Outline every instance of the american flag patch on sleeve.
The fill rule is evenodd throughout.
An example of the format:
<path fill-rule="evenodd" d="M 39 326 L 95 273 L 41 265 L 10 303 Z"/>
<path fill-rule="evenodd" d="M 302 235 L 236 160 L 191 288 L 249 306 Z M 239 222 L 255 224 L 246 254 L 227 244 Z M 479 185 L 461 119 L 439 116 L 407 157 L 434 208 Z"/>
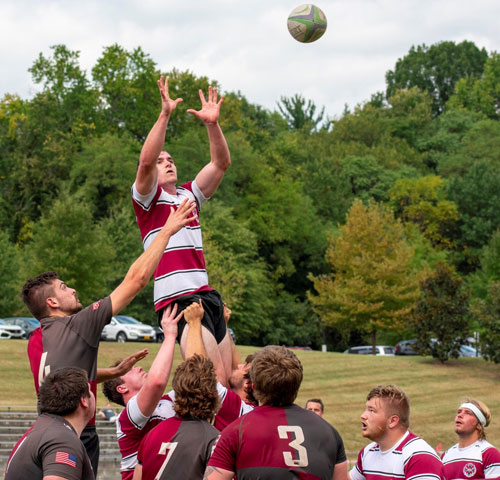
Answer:
<path fill-rule="evenodd" d="M 95 302 L 92 305 L 92 310 L 94 311 L 98 309 L 100 305 L 100 300 Z"/>
<path fill-rule="evenodd" d="M 66 452 L 58 451 L 56 453 L 55 462 L 65 464 L 75 468 L 76 466 L 77 458 L 74 454 Z"/>

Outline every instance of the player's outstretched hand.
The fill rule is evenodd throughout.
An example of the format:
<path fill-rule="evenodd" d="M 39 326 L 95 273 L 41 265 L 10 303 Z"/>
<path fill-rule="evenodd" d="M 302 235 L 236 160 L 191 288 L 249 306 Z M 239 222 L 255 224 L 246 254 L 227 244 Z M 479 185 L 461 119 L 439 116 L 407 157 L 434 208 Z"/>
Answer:
<path fill-rule="evenodd" d="M 137 362 L 141 360 L 147 356 L 149 352 L 147 348 L 134 353 L 124 359 L 115 367 L 117 376 L 121 376 L 126 374 Z"/>
<path fill-rule="evenodd" d="M 170 207 L 170 214 L 165 224 L 164 229 L 170 230 L 170 235 L 177 233 L 180 229 L 189 223 L 197 218 L 196 214 L 190 216 L 195 209 L 197 205 L 186 198 L 179 206 L 177 209 Z"/>
<path fill-rule="evenodd" d="M 170 335 L 177 336 L 177 326 L 178 322 L 183 315 L 184 311 L 182 311 L 176 316 L 178 308 L 177 304 L 170 304 L 164 309 L 162 317 L 161 325 L 164 335 L 164 340 Z"/>
<path fill-rule="evenodd" d="M 158 85 L 161 96 L 162 102 L 162 112 L 169 117 L 176 108 L 178 104 L 184 100 L 182 98 L 178 98 L 174 100 L 170 98 L 169 94 L 168 83 L 169 78 L 168 76 L 164 79 L 163 74 L 158 81 Z"/>
<path fill-rule="evenodd" d="M 204 315 L 204 311 L 201 300 L 200 298 L 199 302 L 194 302 L 190 305 L 184 310 L 184 318 L 187 324 L 192 327 L 194 323 L 201 325 L 201 321 Z"/>
<path fill-rule="evenodd" d="M 209 86 L 208 93 L 208 100 L 206 100 L 202 90 L 200 88 L 199 93 L 202 105 L 201 110 L 197 111 L 193 109 L 188 109 L 187 112 L 192 114 L 201 120 L 206 124 L 216 124 L 218 121 L 220 110 L 221 105 L 224 100 L 224 96 L 219 97 L 221 98 L 217 102 L 217 88 L 215 87 Z"/>

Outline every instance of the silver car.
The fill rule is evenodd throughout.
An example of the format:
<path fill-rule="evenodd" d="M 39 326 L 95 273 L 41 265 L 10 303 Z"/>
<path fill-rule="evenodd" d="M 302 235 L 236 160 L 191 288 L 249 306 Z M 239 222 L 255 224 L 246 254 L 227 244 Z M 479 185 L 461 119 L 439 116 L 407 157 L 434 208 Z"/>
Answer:
<path fill-rule="evenodd" d="M 143 323 L 130 316 L 120 315 L 112 316 L 111 322 L 102 330 L 101 339 L 115 341 L 123 343 L 129 341 L 155 341 L 156 335 L 155 331 L 152 326 Z"/>
<path fill-rule="evenodd" d="M 0 319 L 0 339 L 21 339 L 25 337 L 25 332 L 20 326 L 7 324 L 4 320 Z"/>

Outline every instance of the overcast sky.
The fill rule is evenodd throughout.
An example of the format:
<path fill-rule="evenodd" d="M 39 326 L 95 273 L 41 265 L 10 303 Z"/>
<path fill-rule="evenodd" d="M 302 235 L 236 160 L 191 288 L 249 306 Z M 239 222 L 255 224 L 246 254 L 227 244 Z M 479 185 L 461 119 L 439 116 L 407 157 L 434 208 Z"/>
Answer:
<path fill-rule="evenodd" d="M 323 10 L 328 20 L 328 29 L 322 38 L 311 44 L 300 44 L 289 35 L 285 22 L 291 10 L 304 1 L 297 0 L 4 0 L 0 0 L 0 98 L 6 93 L 16 93 L 27 99 L 37 91 L 28 70 L 40 52 L 50 56 L 50 45 L 62 44 L 80 52 L 81 65 L 88 73 L 105 47 L 116 43 L 129 50 L 139 46 L 154 59 L 161 71 L 190 69 L 197 76 L 205 75 L 220 82 L 223 91 L 240 91 L 251 102 L 274 110 L 281 95 L 290 96 L 299 93 L 325 108 L 330 117 L 340 116 L 346 103 L 351 107 L 370 98 L 371 94 L 385 88 L 385 71 L 393 68 L 397 59 L 405 55 L 412 45 L 431 44 L 444 40 L 460 41 L 469 40 L 489 51 L 500 51 L 500 0 L 316 0 L 315 4 Z"/>

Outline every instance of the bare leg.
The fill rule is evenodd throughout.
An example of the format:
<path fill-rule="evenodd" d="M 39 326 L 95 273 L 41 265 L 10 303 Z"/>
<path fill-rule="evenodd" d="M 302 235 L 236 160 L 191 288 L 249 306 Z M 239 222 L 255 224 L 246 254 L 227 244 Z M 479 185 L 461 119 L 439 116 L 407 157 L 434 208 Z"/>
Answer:
<path fill-rule="evenodd" d="M 202 333 L 203 343 L 205 347 L 206 353 L 209 358 L 213 362 L 218 381 L 225 386 L 227 386 L 227 377 L 228 379 L 227 369 L 224 364 L 218 345 L 214 337 L 206 327 L 202 326 Z M 185 358 L 189 325 L 185 325 L 181 338 L 180 346 L 183 359 Z M 231 352 L 230 345 L 228 342 L 229 350 L 229 355 Z M 231 358 L 229 358 L 229 365 L 231 365 Z M 222 343 L 226 340 L 226 336 Z"/>

